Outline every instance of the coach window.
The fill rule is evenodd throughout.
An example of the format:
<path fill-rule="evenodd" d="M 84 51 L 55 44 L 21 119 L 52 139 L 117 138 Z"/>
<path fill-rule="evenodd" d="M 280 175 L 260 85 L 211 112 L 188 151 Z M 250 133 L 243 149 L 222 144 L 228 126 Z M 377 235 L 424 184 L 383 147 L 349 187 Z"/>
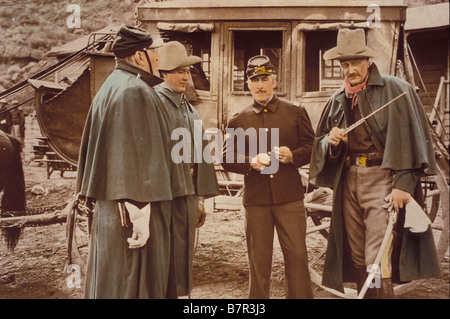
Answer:
<path fill-rule="evenodd" d="M 178 41 L 184 44 L 189 55 L 193 55 L 201 57 L 202 61 L 194 66 L 191 71 L 192 77 L 196 90 L 206 91 L 210 91 L 211 87 L 210 85 L 212 72 L 211 71 L 211 32 L 202 30 L 197 30 L 193 32 L 188 28 L 191 25 L 175 24 L 171 24 L 172 30 L 164 30 L 163 26 L 157 25 L 160 30 L 161 36 L 165 41 Z M 173 29 L 179 29 L 184 31 L 173 31 Z M 184 26 L 187 31 L 182 30 Z"/>
<path fill-rule="evenodd" d="M 233 30 L 232 33 L 233 46 L 232 59 L 233 59 L 232 66 L 232 91 L 235 93 L 249 91 L 247 84 L 246 69 L 247 61 L 252 57 L 256 55 L 265 55 L 269 57 L 274 67 L 277 78 L 277 87 L 275 88 L 275 92 L 284 92 L 283 58 L 283 30 Z"/>
<path fill-rule="evenodd" d="M 336 45 L 337 31 L 310 31 L 304 32 L 305 36 L 305 83 L 305 91 L 308 92 L 332 90 L 339 88 L 342 84 L 343 76 L 338 61 L 328 61 L 323 59 L 323 53 Z"/>
<path fill-rule="evenodd" d="M 340 64 L 338 60 L 327 60 L 323 59 L 323 54 L 327 51 L 323 50 L 320 50 L 320 91 L 326 91 L 331 90 L 333 91 L 342 86 L 342 82 L 344 77 Z"/>

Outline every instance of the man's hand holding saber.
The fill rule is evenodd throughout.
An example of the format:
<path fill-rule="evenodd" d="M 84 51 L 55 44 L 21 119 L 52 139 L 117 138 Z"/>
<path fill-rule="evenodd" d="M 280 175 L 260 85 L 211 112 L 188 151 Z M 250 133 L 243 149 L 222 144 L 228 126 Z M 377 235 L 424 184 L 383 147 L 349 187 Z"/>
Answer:
<path fill-rule="evenodd" d="M 337 147 L 341 142 L 348 143 L 348 133 L 366 121 L 366 120 L 382 110 L 401 97 L 407 93 L 405 91 L 399 95 L 385 104 L 379 108 L 347 128 L 345 129 L 334 127 L 330 132 L 328 137 L 330 146 Z M 409 202 L 411 198 L 411 194 L 402 190 L 394 188 L 392 191 L 390 198 L 393 206 L 396 211 L 405 206 Z"/>
<path fill-rule="evenodd" d="M 328 137 L 329 141 L 329 142 L 332 146 L 337 147 L 341 141 L 345 143 L 347 143 L 348 139 L 348 133 L 363 123 L 369 118 L 388 106 L 395 101 L 407 93 L 405 92 L 402 93 L 382 106 L 368 115 L 364 117 L 347 128 L 345 129 L 334 127 L 330 132 Z"/>

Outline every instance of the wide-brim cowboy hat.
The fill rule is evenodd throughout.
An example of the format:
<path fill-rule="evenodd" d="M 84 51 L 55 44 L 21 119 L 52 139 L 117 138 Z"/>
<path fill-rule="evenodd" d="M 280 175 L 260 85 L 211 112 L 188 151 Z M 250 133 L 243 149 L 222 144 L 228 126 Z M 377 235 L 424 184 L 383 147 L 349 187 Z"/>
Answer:
<path fill-rule="evenodd" d="M 334 60 L 332 59 L 342 60 L 358 58 L 371 58 L 375 57 L 379 54 L 370 48 L 366 44 L 365 37 L 365 33 L 363 29 L 342 29 L 338 31 L 337 42 L 337 46 L 325 52 L 323 56 L 324 60 Z"/>
<path fill-rule="evenodd" d="M 159 71 L 171 71 L 180 68 L 193 65 L 202 61 L 201 57 L 195 56 L 188 56 L 186 49 L 184 45 L 177 41 L 171 41 L 164 44 L 159 50 L 160 59 L 159 64 Z"/>

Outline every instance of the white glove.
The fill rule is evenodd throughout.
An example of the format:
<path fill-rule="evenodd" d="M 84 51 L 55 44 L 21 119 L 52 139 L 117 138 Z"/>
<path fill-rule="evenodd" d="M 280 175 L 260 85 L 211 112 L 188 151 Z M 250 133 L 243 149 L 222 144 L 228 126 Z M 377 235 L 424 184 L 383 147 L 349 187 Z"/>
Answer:
<path fill-rule="evenodd" d="M 150 226 L 149 226 L 151 210 L 150 203 L 141 209 L 132 204 L 128 202 L 125 202 L 125 206 L 128 212 L 131 221 L 133 225 L 133 230 L 132 237 L 127 239 L 129 244 L 129 248 L 132 249 L 143 247 L 146 243 L 150 235 Z"/>
<path fill-rule="evenodd" d="M 259 171 L 263 170 L 266 166 L 270 165 L 270 156 L 266 153 L 261 153 L 251 159 L 251 167 L 256 170 Z"/>
<path fill-rule="evenodd" d="M 266 153 L 261 153 L 257 155 L 258 159 L 262 164 L 266 166 L 270 165 L 270 156 Z"/>
<path fill-rule="evenodd" d="M 404 228 L 409 228 L 410 231 L 414 233 L 422 233 L 428 230 L 430 224 L 431 226 L 431 221 L 422 208 L 413 198 L 411 201 L 405 205 L 405 217 Z"/>
<path fill-rule="evenodd" d="M 1 121 L 0 124 L 6 124 L 6 120 L 5 119 Z"/>

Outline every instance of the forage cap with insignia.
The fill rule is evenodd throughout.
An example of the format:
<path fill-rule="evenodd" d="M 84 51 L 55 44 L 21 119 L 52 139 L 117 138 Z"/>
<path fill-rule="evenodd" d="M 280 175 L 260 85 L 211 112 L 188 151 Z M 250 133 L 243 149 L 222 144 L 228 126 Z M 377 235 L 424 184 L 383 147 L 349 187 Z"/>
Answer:
<path fill-rule="evenodd" d="M 247 66 L 246 73 L 248 78 L 250 79 L 257 76 L 266 75 L 270 75 L 274 74 L 274 67 L 270 60 L 267 56 L 263 55 L 258 55 L 249 59 Z"/>

